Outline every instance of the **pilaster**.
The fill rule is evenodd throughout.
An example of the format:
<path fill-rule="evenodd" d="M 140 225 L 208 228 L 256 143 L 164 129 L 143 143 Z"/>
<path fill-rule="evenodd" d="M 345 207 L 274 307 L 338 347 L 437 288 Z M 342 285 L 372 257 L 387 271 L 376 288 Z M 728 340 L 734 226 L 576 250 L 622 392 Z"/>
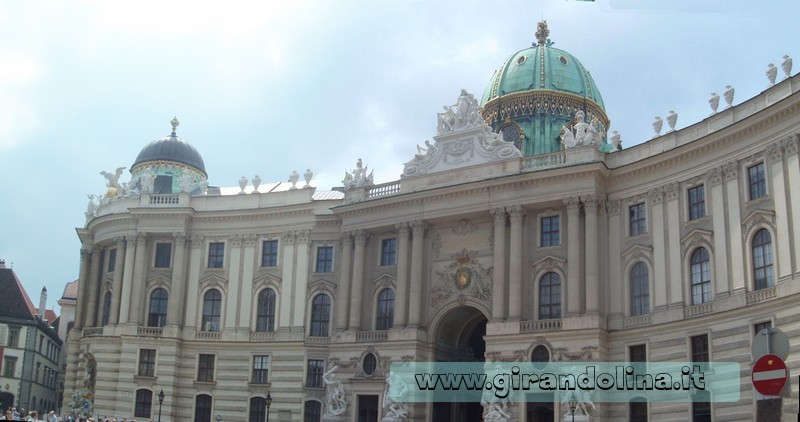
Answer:
<path fill-rule="evenodd" d="M 723 170 L 726 189 L 727 203 L 725 208 L 729 222 L 728 226 L 730 231 L 729 239 L 730 255 L 730 274 L 728 286 L 729 291 L 741 290 L 745 288 L 745 263 L 742 238 L 740 203 L 739 170 L 739 162 L 733 161 L 723 166 Z"/>
<path fill-rule="evenodd" d="M 187 239 L 184 233 L 180 232 L 175 232 L 173 236 L 175 248 L 174 261 L 172 267 L 172 277 L 170 287 L 170 293 L 168 305 L 166 325 L 183 326 L 181 311 L 185 309 L 185 272 L 186 264 L 185 260 Z"/>
<path fill-rule="evenodd" d="M 508 208 L 507 209 L 511 225 L 510 232 L 509 282 L 509 294 L 508 319 L 515 321 L 520 320 L 522 308 L 522 277 L 523 243 L 523 220 L 526 212 L 522 206 L 516 205 Z"/>
<path fill-rule="evenodd" d="M 397 257 L 397 278 L 395 294 L 394 316 L 393 321 L 394 327 L 403 327 L 407 325 L 407 313 L 409 285 L 408 279 L 409 271 L 408 265 L 409 261 L 408 246 L 409 248 L 409 228 L 407 223 L 400 223 L 395 226 L 398 232 Z"/>
<path fill-rule="evenodd" d="M 777 271 L 776 278 L 780 278 L 791 274 L 791 260 L 788 218 L 787 198 L 785 186 L 782 155 L 781 146 L 777 143 L 773 143 L 767 149 L 767 155 L 770 165 L 770 177 L 774 204 L 776 215 L 776 228 L 777 246 L 775 249 L 777 260 L 776 264 Z"/>
<path fill-rule="evenodd" d="M 600 312 L 600 290 L 599 265 L 598 252 L 599 248 L 598 237 L 598 208 L 602 203 L 596 195 L 587 195 L 581 198 L 584 204 L 585 216 L 585 308 L 586 313 L 597 314 Z"/>
<path fill-rule="evenodd" d="M 667 245 L 668 264 L 669 287 L 667 301 L 668 304 L 683 305 L 682 272 L 682 262 L 680 240 L 680 185 L 677 183 L 672 183 L 666 186 L 666 199 L 668 236 Z"/>
<path fill-rule="evenodd" d="M 362 230 L 358 230 L 353 233 L 355 247 L 354 253 L 351 283 L 352 288 L 350 295 L 349 329 L 357 331 L 361 329 L 361 316 L 364 285 L 364 270 L 365 248 L 368 235 L 366 231 Z"/>
<path fill-rule="evenodd" d="M 225 297 L 225 304 L 224 329 L 232 331 L 236 329 L 239 314 L 240 289 L 241 285 L 240 274 L 241 276 L 242 239 L 242 235 L 234 235 L 229 238 L 227 243 L 229 247 L 228 272 L 228 288 Z"/>
<path fill-rule="evenodd" d="M 421 324 L 422 293 L 424 284 L 423 273 L 423 262 L 424 256 L 423 252 L 425 231 L 428 226 L 423 220 L 418 220 L 411 223 L 412 233 L 412 251 L 411 262 L 409 309 L 409 326 L 418 328 Z"/>
<path fill-rule="evenodd" d="M 337 291 L 337 296 L 335 304 L 336 314 L 336 323 L 335 327 L 337 331 L 345 331 L 348 327 L 349 309 L 350 301 L 352 257 L 353 251 L 353 239 L 350 233 L 344 233 L 341 238 L 342 240 L 342 264 L 339 273 L 339 281 Z"/>
<path fill-rule="evenodd" d="M 140 234 L 136 240 L 134 264 L 134 269 L 132 285 L 129 323 L 142 324 L 142 319 L 144 303 L 144 292 L 146 280 L 146 248 L 147 240 L 146 235 Z"/>
<path fill-rule="evenodd" d="M 798 151 L 798 137 L 795 135 L 788 138 L 783 141 L 783 146 L 786 159 L 787 174 L 787 178 L 789 182 L 789 209 L 791 214 L 792 230 L 794 241 L 792 245 L 794 249 L 794 272 L 800 271 L 800 240 L 800 163 Z"/>
<path fill-rule="evenodd" d="M 296 230 L 296 241 L 295 245 L 296 251 L 296 267 L 294 281 L 294 291 L 295 289 L 293 308 L 293 318 L 290 326 L 303 328 L 306 312 L 306 306 L 307 302 L 306 298 L 309 273 L 309 245 L 310 229 Z"/>
<path fill-rule="evenodd" d="M 119 298 L 127 298 L 127 300 L 121 301 L 119 315 L 119 324 L 126 324 L 130 319 L 130 312 L 133 287 L 134 260 L 138 235 L 129 235 L 125 237 L 126 244 L 125 257 L 125 262 L 122 283 L 122 293 Z"/>
<path fill-rule="evenodd" d="M 655 188 L 649 192 L 649 206 L 651 209 L 652 220 L 653 258 L 653 269 L 654 301 L 655 309 L 662 309 L 666 307 L 667 303 L 667 281 L 666 277 L 667 273 L 666 260 L 667 251 L 663 202 L 664 197 L 662 188 Z"/>
<path fill-rule="evenodd" d="M 508 282 L 505 272 L 506 260 L 506 243 L 505 239 L 506 229 L 506 212 L 504 208 L 501 207 L 490 210 L 494 220 L 493 270 L 492 316 L 492 322 L 498 322 L 504 320 L 506 307 L 505 297 L 507 289 L 506 287 Z"/>
<path fill-rule="evenodd" d="M 567 209 L 567 233 L 568 237 L 567 242 L 567 278 L 566 295 L 567 303 L 566 316 L 579 316 L 581 313 L 581 305 L 582 301 L 581 290 L 581 258 L 583 247 L 581 242 L 580 223 L 580 202 L 578 197 L 564 198 L 563 202 Z"/>
<path fill-rule="evenodd" d="M 293 280 L 294 272 L 295 239 L 296 241 L 295 232 L 290 230 L 282 233 L 282 279 L 288 282 Z M 291 305 L 294 301 L 292 288 L 288 284 L 285 288 L 281 289 L 280 296 L 281 294 L 279 312 L 280 310 L 279 327 L 288 329 L 291 325 Z"/>
<path fill-rule="evenodd" d="M 125 263 L 126 245 L 124 237 L 119 237 L 115 239 L 117 252 L 114 267 L 114 272 L 112 284 L 112 304 L 109 317 L 109 325 L 115 325 L 119 323 L 120 305 L 122 294 L 122 283 Z"/>
<path fill-rule="evenodd" d="M 708 179 L 711 185 L 711 191 L 714 249 L 713 260 L 715 268 L 715 273 L 714 282 L 716 288 L 714 292 L 718 294 L 727 291 L 728 270 L 727 272 L 728 247 L 727 240 L 726 208 L 724 200 L 724 192 L 722 183 L 724 175 L 720 168 L 714 168 L 708 172 Z M 737 220 L 736 224 L 740 224 Z M 691 254 L 691 250 L 687 252 Z"/>

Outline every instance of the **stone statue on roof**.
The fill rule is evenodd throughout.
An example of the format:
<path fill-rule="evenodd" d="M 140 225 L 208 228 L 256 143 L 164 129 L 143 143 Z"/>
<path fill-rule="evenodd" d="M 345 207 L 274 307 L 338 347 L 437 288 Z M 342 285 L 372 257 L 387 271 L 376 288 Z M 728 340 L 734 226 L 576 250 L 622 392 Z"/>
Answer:
<path fill-rule="evenodd" d="M 368 172 L 368 166 L 364 166 L 361 158 L 359 158 L 356 163 L 356 168 L 349 172 L 346 172 L 342 182 L 346 191 L 352 189 L 369 187 L 373 185 L 373 171 Z"/>

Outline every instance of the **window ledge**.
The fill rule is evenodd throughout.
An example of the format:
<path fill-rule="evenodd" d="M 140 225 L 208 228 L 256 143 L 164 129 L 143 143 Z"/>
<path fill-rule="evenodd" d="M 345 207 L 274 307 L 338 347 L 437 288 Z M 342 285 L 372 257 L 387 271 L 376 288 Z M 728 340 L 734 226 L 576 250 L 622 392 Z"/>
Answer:
<path fill-rule="evenodd" d="M 537 248 L 540 250 L 546 251 L 549 250 L 557 250 L 562 248 L 562 245 L 560 244 L 556 245 L 546 246 L 538 246 Z"/>
<path fill-rule="evenodd" d="M 745 207 L 747 208 L 754 207 L 762 203 L 763 202 L 767 202 L 771 200 L 770 194 L 766 194 L 763 196 L 755 199 L 749 200 L 745 202 Z"/>
<path fill-rule="evenodd" d="M 272 387 L 271 382 L 263 383 L 254 383 L 250 382 L 246 385 L 251 388 L 256 387 Z"/>

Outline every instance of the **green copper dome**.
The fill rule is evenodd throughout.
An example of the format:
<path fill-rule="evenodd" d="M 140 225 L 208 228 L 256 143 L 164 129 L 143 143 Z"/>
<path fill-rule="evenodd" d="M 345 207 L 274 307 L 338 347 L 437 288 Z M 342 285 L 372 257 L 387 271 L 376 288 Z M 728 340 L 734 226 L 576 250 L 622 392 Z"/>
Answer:
<path fill-rule="evenodd" d="M 551 153 L 562 150 L 561 139 L 562 128 L 574 124 L 575 113 L 579 110 L 585 112 L 587 124 L 591 121 L 603 138 L 598 148 L 606 143 L 605 132 L 610 122 L 605 113 L 602 97 L 591 75 L 576 57 L 566 51 L 552 47 L 546 22 L 542 21 L 538 24 L 536 36 L 538 42 L 531 47 L 517 52 L 509 57 L 491 78 L 482 98 L 483 116 L 496 132 L 502 132 L 505 140 L 514 142 L 525 156 Z"/>

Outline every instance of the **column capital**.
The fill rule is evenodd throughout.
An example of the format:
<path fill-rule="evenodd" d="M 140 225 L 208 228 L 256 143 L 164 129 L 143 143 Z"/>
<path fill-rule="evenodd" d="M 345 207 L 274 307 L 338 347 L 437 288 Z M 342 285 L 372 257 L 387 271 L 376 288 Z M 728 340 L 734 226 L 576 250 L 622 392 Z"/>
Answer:
<path fill-rule="evenodd" d="M 672 182 L 674 183 L 669 183 L 664 189 L 666 193 L 667 199 L 669 201 L 675 200 L 678 199 L 679 195 L 680 185 L 676 182 Z"/>
<path fill-rule="evenodd" d="M 716 167 L 708 171 L 707 176 L 710 185 L 712 186 L 719 185 L 722 181 L 722 172 L 720 168 Z"/>
<path fill-rule="evenodd" d="M 354 231 L 353 230 L 352 234 L 356 245 L 363 245 L 365 244 L 368 237 L 369 236 L 367 231 L 362 229 L 358 229 Z"/>
<path fill-rule="evenodd" d="M 794 155 L 798 153 L 798 138 L 800 138 L 800 135 L 794 135 L 788 137 L 781 142 L 785 152 L 786 156 Z"/>
<path fill-rule="evenodd" d="M 200 235 L 192 235 L 191 238 L 191 246 L 197 248 L 203 246 L 204 242 L 204 236 Z"/>
<path fill-rule="evenodd" d="M 397 230 L 398 231 L 398 235 L 402 237 L 408 237 L 409 235 L 409 225 L 406 221 L 402 223 L 398 223 L 394 226 Z"/>
<path fill-rule="evenodd" d="M 591 194 L 587 195 L 580 196 L 584 205 L 584 209 L 588 212 L 597 212 L 598 208 L 602 205 L 602 202 L 596 194 Z"/>
<path fill-rule="evenodd" d="M 113 239 L 113 240 L 116 246 L 116 247 L 121 248 L 125 243 L 125 237 L 123 236 L 118 236 Z"/>
<path fill-rule="evenodd" d="M 172 236 L 176 243 L 177 245 L 181 242 L 185 242 L 187 238 L 186 233 L 182 231 L 177 231 L 172 233 Z"/>
<path fill-rule="evenodd" d="M 415 220 L 411 222 L 410 221 L 410 225 L 414 235 L 423 234 L 425 230 L 429 227 L 428 223 L 423 220 Z"/>
<path fill-rule="evenodd" d="M 230 243 L 232 247 L 240 247 L 242 242 L 242 235 L 240 234 L 234 234 L 229 237 Z"/>
<path fill-rule="evenodd" d="M 659 187 L 657 188 L 651 189 L 648 193 L 649 198 L 652 205 L 658 205 L 662 204 L 664 196 L 663 188 Z"/>
<path fill-rule="evenodd" d="M 349 232 L 345 232 L 340 235 L 339 239 L 342 244 L 346 246 L 348 245 L 352 246 L 353 242 L 353 240 L 352 236 Z"/>
<path fill-rule="evenodd" d="M 258 238 L 257 234 L 249 233 L 243 236 L 244 242 L 246 247 L 251 247 L 255 246 Z"/>
<path fill-rule="evenodd" d="M 295 238 L 295 233 L 293 230 L 290 230 L 286 231 L 281 234 L 281 238 L 282 242 L 286 245 L 290 245 L 295 243 L 296 237 Z"/>
<path fill-rule="evenodd" d="M 621 200 L 612 200 L 606 202 L 606 207 L 607 211 L 610 216 L 617 216 L 621 207 Z"/>
<path fill-rule="evenodd" d="M 568 197 L 563 199 L 563 203 L 566 207 L 568 212 L 578 212 L 580 208 L 580 201 L 579 197 Z"/>
<path fill-rule="evenodd" d="M 135 242 L 139 245 L 144 245 L 147 241 L 147 233 L 145 232 L 138 232 L 136 235 Z"/>
<path fill-rule="evenodd" d="M 514 205 L 505 208 L 509 216 L 509 218 L 513 221 L 517 220 L 521 220 L 526 214 L 526 210 L 520 205 Z"/>
<path fill-rule="evenodd" d="M 739 166 L 739 162 L 734 160 L 723 165 L 722 170 L 724 173 L 726 181 L 735 180 L 738 178 Z"/>
<path fill-rule="evenodd" d="M 505 224 L 506 216 L 506 209 L 503 207 L 497 207 L 490 210 L 491 215 L 494 217 L 495 224 L 501 224 L 499 223 Z"/>
<path fill-rule="evenodd" d="M 779 142 L 776 142 L 769 145 L 766 150 L 769 160 L 774 163 L 780 161 L 782 158 L 782 152 L 781 147 Z"/>
<path fill-rule="evenodd" d="M 299 243 L 308 243 L 310 236 L 311 229 L 301 229 L 296 231 L 295 236 L 296 234 L 296 242 Z"/>

